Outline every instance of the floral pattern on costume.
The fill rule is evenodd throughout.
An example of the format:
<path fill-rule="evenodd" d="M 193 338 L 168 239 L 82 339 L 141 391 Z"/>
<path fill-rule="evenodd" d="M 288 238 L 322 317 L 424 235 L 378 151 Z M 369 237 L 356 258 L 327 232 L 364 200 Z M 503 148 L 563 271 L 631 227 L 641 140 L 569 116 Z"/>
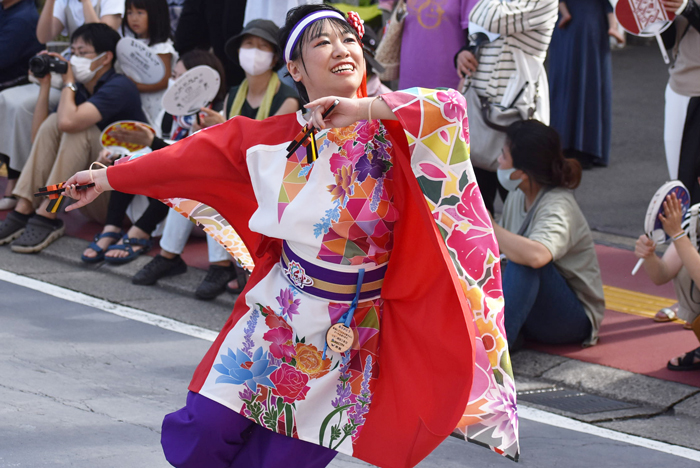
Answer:
<path fill-rule="evenodd" d="M 244 405 L 239 412 L 262 426 L 279 433 L 298 438 L 296 419 L 297 404 L 313 394 L 312 381 L 325 377 L 332 371 L 338 369 L 335 398 L 327 402 L 329 409 L 319 430 L 318 444 L 337 449 L 349 438 L 352 442 L 358 437 L 370 407 L 377 370 L 378 330 L 380 320 L 381 300 L 361 302 L 354 316 L 352 328 L 357 331 L 358 338 L 352 349 L 341 355 L 341 363 L 330 357 L 322 360 L 322 351 L 304 338 L 297 335 L 291 322 L 291 303 L 297 316 L 303 308 L 302 299 L 294 299 L 293 286 L 281 290 L 277 298 L 279 312 L 258 303 L 250 313 L 244 329 L 243 347 L 234 351 L 228 347 L 225 354 L 221 354 L 213 368 L 219 374 L 215 383 L 240 386 L 239 397 Z M 336 321 L 348 310 L 349 304 L 329 303 L 328 310 L 331 320 Z M 261 336 L 264 343 L 256 349 L 255 336 Z"/>
<path fill-rule="evenodd" d="M 393 149 L 386 135 L 386 130 L 379 120 L 359 121 L 347 128 L 333 128 L 320 138 L 322 148 L 333 148 L 329 166 L 335 177 L 335 183 L 327 186 L 334 205 L 314 227 L 314 237 L 323 236 L 323 243 L 318 259 L 340 264 L 383 263 L 388 261 L 393 242 L 393 226 L 397 218 L 396 210 L 393 206 Z"/>
<path fill-rule="evenodd" d="M 469 158 L 469 136 L 465 102 L 462 95 L 453 90 L 433 90 L 413 88 L 387 95 L 384 99 L 402 123 L 412 155 L 411 165 L 449 253 L 459 281 L 473 313 L 477 331 L 475 373 L 469 402 L 457 429 L 466 439 L 475 441 L 511 458 L 517 459 L 519 453 L 516 396 L 510 359 L 503 321 L 503 296 L 501 286 L 499 251 L 489 216 L 484 207 Z M 472 248 L 476 240 L 480 248 Z"/>

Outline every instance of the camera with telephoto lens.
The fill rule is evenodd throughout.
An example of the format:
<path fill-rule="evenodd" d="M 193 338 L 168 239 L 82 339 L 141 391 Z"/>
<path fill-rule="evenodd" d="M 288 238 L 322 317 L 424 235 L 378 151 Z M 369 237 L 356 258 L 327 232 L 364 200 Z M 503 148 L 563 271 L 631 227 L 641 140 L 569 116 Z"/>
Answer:
<path fill-rule="evenodd" d="M 55 72 L 59 74 L 65 74 L 68 70 L 68 63 L 50 55 L 46 54 L 42 54 L 32 57 L 29 61 L 29 68 L 30 70 L 36 78 L 42 78 L 51 72 Z"/>

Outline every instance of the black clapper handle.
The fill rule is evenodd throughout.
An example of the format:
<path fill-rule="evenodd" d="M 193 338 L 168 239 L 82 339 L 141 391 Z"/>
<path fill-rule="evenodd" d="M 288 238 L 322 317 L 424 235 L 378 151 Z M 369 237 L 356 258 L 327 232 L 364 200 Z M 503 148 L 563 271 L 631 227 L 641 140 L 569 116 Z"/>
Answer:
<path fill-rule="evenodd" d="M 287 148 L 288 152 L 287 159 L 289 159 L 312 133 L 314 131 L 314 127 L 307 124 L 307 127 L 305 131 L 303 131 L 303 136 L 299 139 L 295 139 L 289 147 Z M 339 103 L 340 102 L 337 98 L 330 107 L 322 114 L 322 118 L 325 120 L 332 112 Z"/>

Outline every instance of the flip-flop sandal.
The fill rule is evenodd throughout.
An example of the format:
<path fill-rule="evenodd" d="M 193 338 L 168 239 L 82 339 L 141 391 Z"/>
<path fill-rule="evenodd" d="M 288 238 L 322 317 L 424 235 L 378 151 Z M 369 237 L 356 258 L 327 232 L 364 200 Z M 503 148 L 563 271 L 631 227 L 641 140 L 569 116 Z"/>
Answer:
<path fill-rule="evenodd" d="M 122 241 L 122 244 L 114 244 L 108 247 L 106 251 L 115 250 L 120 250 L 127 251 L 128 255 L 124 257 L 111 257 L 105 255 L 104 260 L 110 264 L 125 264 L 130 262 L 139 256 L 149 251 L 152 245 L 151 240 L 149 239 L 129 238 L 125 234 Z M 133 246 L 138 246 L 142 247 L 140 250 L 134 250 Z"/>
<path fill-rule="evenodd" d="M 84 254 L 81 255 L 81 260 L 86 263 L 90 264 L 99 262 L 104 260 L 106 251 L 106 249 L 102 249 L 97 243 L 100 239 L 107 238 L 115 239 L 116 243 L 120 240 L 124 234 L 120 231 L 121 232 L 106 232 L 97 234 L 92 242 L 87 247 L 91 249 L 96 252 L 96 256 L 92 257 L 89 257 Z"/>
<path fill-rule="evenodd" d="M 676 317 L 676 312 L 672 309 L 667 307 L 659 310 L 654 317 L 653 320 L 660 323 L 669 322 L 673 321 Z"/>
<path fill-rule="evenodd" d="M 684 322 L 683 328 L 686 330 L 693 330 L 693 326 L 692 323 L 688 322 L 686 322 L 685 324 Z"/>
<path fill-rule="evenodd" d="M 247 283 L 249 277 L 249 273 L 245 270 L 241 268 L 237 265 L 235 265 L 234 270 L 237 276 L 230 281 L 237 280 L 238 287 L 234 288 L 229 287 L 227 283 L 226 289 L 229 293 L 236 295 L 242 293 Z"/>
<path fill-rule="evenodd" d="M 689 352 L 682 356 L 680 360 L 678 365 L 674 365 L 669 361 L 667 364 L 667 369 L 675 371 L 689 371 L 696 370 L 700 369 L 700 361 L 695 362 L 695 358 L 700 359 L 700 348 L 696 348 L 695 350 Z"/>

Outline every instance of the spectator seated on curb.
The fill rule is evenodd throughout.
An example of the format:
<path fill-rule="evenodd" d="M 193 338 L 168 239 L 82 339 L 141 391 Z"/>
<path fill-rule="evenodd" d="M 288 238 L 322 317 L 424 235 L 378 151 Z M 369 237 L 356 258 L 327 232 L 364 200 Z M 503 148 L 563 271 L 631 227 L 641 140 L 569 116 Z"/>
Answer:
<path fill-rule="evenodd" d="M 13 192 L 18 200 L 15 210 L 10 212 L 0 226 L 0 245 L 12 242 L 11 250 L 21 253 L 39 252 L 63 234 L 65 229 L 57 214 L 47 212 L 48 200 L 43 200 L 38 207 L 33 194 L 40 187 L 63 182 L 75 171 L 85 169 L 98 158 L 101 147 L 100 140 L 101 130 L 113 122 L 121 120 L 144 120 L 145 116 L 142 110 L 138 91 L 132 81 L 114 71 L 113 66 L 119 34 L 107 25 L 100 23 L 90 23 L 77 28 L 71 39 L 72 58 L 66 74 L 62 75 L 64 84 L 57 112 L 47 117 L 39 128 L 28 160 Z M 48 115 L 48 89 L 50 85 L 50 74 L 41 80 L 42 92 L 34 114 Z M 91 212 L 98 220 L 106 207 L 107 198 L 103 196 L 102 208 Z M 52 55 L 64 61 L 59 54 Z"/>
<path fill-rule="evenodd" d="M 151 235 L 155 230 L 158 224 L 163 221 L 168 213 L 169 208 L 157 199 L 149 198 L 147 207 L 125 234 L 122 229 L 122 224 L 130 204 L 136 195 L 113 191 L 109 200 L 105 225 L 102 232 L 95 237 L 81 257 L 85 263 L 96 263 L 103 260 L 112 264 L 126 264 L 151 249 Z M 117 158 L 109 150 L 105 149 L 100 154 L 98 162 L 106 166 L 112 165 Z M 147 127 L 142 127 L 145 132 L 151 133 Z M 98 245 L 102 239 L 104 247 Z"/>
<path fill-rule="evenodd" d="M 229 118 L 240 115 L 261 120 L 273 115 L 292 113 L 299 109 L 299 103 L 294 90 L 280 82 L 276 71 L 281 65 L 281 52 L 277 42 L 278 27 L 270 20 L 253 20 L 236 36 L 226 44 L 225 50 L 230 59 L 240 64 L 247 76 L 240 86 L 234 86 L 229 91 L 224 112 Z M 193 224 L 175 211 L 170 209 L 163 235 L 160 242 L 161 252 L 131 279 L 134 284 L 151 285 L 163 277 L 184 273 L 187 267 L 180 256 L 189 237 Z M 211 237 L 207 236 L 210 267 L 206 276 L 195 292 L 195 298 L 206 300 L 212 299 L 227 290 L 234 294 L 240 293 L 245 285 L 246 278 L 245 273 L 234 265 L 228 252 Z M 206 127 L 225 122 L 225 117 L 211 109 L 203 108 L 200 121 Z M 175 67 L 177 77 L 187 69 L 200 64 L 188 57 L 190 52 Z"/>
<path fill-rule="evenodd" d="M 691 324 L 696 335 L 700 341 L 700 291 L 697 286 L 700 282 L 700 256 L 697 245 L 693 245 L 689 237 L 681 227 L 682 215 L 680 203 L 674 194 L 664 202 L 664 215 L 659 216 L 665 232 L 672 238 L 672 243 L 661 258 L 655 255 L 655 245 L 646 235 L 640 236 L 636 243 L 635 250 L 637 257 L 644 259 L 644 269 L 652 281 L 658 285 L 673 281 L 679 304 L 677 316 Z M 668 369 L 677 371 L 696 370 L 700 369 L 700 347 L 679 357 L 670 360 L 667 365 Z M 698 222 L 693 218 L 690 222 Z"/>
<path fill-rule="evenodd" d="M 2 121 L 0 128 L 0 157 L 8 163 L 8 180 L 4 199 L 0 200 L 0 210 L 13 209 L 18 201 L 11 195 L 21 172 L 29 156 L 35 134 L 33 126 L 33 116 L 38 98 L 45 99 L 44 94 L 48 95 L 49 111 L 55 111 L 61 98 L 60 79 L 55 79 L 54 86 L 40 91 L 38 81 L 16 86 L 0 92 L 0 114 Z M 84 24 L 101 22 L 115 29 L 119 27 L 124 10 L 124 0 L 46 0 L 35 27 L 36 40 L 43 45 L 60 35 L 72 36 L 75 30 Z M 20 51 L 25 52 L 21 39 L 12 32 L 14 23 L 5 24 L 0 24 L 0 49 L 7 44 L 12 52 Z M 0 17 L 4 17 L 8 7 L 13 1 L 2 1 L 6 10 L 0 10 Z M 5 39 L 6 28 L 12 39 Z M 7 56 L 3 50 L 0 64 Z M 26 0 L 25 5 L 34 3 Z"/>
<path fill-rule="evenodd" d="M 504 204 L 503 213 L 499 225 L 493 224 L 501 251 L 508 261 L 502 276 L 505 305 L 505 327 L 510 347 L 514 347 L 519 336 L 543 343 L 554 344 L 582 343 L 587 346 L 596 344 L 605 308 L 601 275 L 589 227 L 571 191 L 580 184 L 581 168 L 577 161 L 564 158 L 558 134 L 554 129 L 534 120 L 518 121 L 508 127 L 505 147 L 499 159 L 498 180 L 509 192 Z"/>

